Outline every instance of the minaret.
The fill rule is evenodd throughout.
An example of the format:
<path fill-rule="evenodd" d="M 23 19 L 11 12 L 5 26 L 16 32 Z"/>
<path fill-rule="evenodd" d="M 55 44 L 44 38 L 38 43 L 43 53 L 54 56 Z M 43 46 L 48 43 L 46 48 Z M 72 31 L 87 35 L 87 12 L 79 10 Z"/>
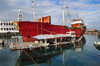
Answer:
<path fill-rule="evenodd" d="M 33 22 L 35 22 L 35 16 L 34 5 L 34 0 L 32 0 L 32 4 L 33 12 Z"/>
<path fill-rule="evenodd" d="M 65 26 L 66 25 L 65 20 L 64 10 L 65 8 L 65 0 L 63 2 L 62 14 L 63 16 L 63 25 Z"/>
<path fill-rule="evenodd" d="M 22 14 L 22 11 L 20 9 L 18 12 L 18 21 L 22 21 L 22 16 L 23 18 Z"/>

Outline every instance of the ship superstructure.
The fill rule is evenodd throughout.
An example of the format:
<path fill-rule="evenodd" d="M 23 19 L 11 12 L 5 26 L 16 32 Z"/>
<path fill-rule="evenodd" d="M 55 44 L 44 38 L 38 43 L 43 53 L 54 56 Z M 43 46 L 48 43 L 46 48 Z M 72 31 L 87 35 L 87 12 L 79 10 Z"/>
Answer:
<path fill-rule="evenodd" d="M 76 37 L 78 38 L 82 36 L 83 36 L 84 33 L 86 29 L 86 26 L 84 24 L 82 19 L 74 19 L 72 20 L 71 21 L 71 28 L 73 28 L 74 29 L 76 33 Z"/>

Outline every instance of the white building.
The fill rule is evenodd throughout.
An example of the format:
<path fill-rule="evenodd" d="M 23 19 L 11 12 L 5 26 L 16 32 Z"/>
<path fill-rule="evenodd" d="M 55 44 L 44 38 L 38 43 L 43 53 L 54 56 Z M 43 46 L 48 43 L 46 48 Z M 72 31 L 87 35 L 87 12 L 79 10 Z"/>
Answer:
<path fill-rule="evenodd" d="M 18 33 L 19 32 L 13 24 L 13 21 L 5 20 L 0 20 L 0 33 L 10 33 L 8 32 L 13 33 Z"/>

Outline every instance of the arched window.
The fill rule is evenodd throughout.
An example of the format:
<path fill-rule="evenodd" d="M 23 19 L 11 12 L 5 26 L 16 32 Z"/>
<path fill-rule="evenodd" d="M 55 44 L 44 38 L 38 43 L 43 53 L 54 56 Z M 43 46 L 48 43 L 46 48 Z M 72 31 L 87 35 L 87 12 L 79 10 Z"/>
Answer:
<path fill-rule="evenodd" d="M 13 23 L 10 24 L 13 25 Z"/>
<path fill-rule="evenodd" d="M 7 28 L 6 28 L 7 30 L 9 29 Z"/>
<path fill-rule="evenodd" d="M 11 28 L 8 29 L 11 30 Z"/>
<path fill-rule="evenodd" d="M 9 24 L 10 26 L 10 23 Z"/>
<path fill-rule="evenodd" d="M 6 28 L 3 29 L 6 30 Z"/>
<path fill-rule="evenodd" d="M 16 28 L 13 29 L 16 30 Z"/>
<path fill-rule="evenodd" d="M 8 23 L 5 24 L 8 25 Z"/>
<path fill-rule="evenodd" d="M 6 25 L 6 23 L 3 24 Z"/>
<path fill-rule="evenodd" d="M 1 24 L 2 26 L 2 23 Z"/>
<path fill-rule="evenodd" d="M 3 30 L 3 28 L 0 29 Z"/>
<path fill-rule="evenodd" d="M 13 31 L 13 28 L 12 29 Z"/>

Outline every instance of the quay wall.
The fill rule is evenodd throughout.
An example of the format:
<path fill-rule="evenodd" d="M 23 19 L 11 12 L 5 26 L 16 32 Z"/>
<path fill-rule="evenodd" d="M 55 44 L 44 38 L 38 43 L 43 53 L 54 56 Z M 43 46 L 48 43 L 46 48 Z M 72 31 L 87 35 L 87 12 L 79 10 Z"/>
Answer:
<path fill-rule="evenodd" d="M 98 31 L 86 31 L 85 34 L 94 35 L 98 35 Z"/>

